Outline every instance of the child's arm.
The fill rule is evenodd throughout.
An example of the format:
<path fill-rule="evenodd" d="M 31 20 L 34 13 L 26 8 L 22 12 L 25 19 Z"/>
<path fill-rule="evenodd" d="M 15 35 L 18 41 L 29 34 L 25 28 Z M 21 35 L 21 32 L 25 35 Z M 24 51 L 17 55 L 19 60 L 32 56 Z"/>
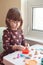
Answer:
<path fill-rule="evenodd" d="M 17 49 L 21 51 L 21 50 L 25 49 L 25 46 L 15 44 L 15 45 L 12 46 L 12 49 L 15 50 Z"/>
<path fill-rule="evenodd" d="M 7 51 L 12 52 L 10 51 L 21 50 L 25 47 L 24 46 L 15 44 L 14 45 L 10 45 L 10 37 L 11 39 L 10 35 L 11 36 L 8 32 L 6 29 L 3 34 L 3 48 Z"/>
<path fill-rule="evenodd" d="M 22 45 L 26 46 L 24 47 L 29 47 L 29 43 L 27 43 L 24 37 L 23 32 L 22 30 Z"/>
<path fill-rule="evenodd" d="M 21 45 L 25 46 L 26 41 L 24 37 L 23 31 L 21 30 L 22 37 L 22 41 Z"/>
<path fill-rule="evenodd" d="M 3 37 L 2 38 L 3 42 L 3 46 L 4 50 L 9 51 L 9 52 L 14 51 L 12 49 L 12 45 L 10 45 L 10 39 L 11 37 L 8 30 L 4 30 L 3 33 Z"/>

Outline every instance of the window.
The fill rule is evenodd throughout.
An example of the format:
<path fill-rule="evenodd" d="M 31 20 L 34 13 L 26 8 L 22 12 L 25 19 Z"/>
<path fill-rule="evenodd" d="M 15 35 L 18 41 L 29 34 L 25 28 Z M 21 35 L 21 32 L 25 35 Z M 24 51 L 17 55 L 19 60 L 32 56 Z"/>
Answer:
<path fill-rule="evenodd" d="M 32 11 L 32 29 L 34 30 L 38 30 L 43 31 L 43 8 L 34 8 L 33 6 Z"/>

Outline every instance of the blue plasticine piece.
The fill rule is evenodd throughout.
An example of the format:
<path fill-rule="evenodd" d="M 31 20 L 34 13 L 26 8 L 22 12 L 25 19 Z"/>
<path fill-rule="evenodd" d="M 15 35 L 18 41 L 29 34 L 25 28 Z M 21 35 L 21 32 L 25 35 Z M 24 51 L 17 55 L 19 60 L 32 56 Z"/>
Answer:
<path fill-rule="evenodd" d="M 24 57 L 24 54 L 20 54 L 20 57 Z"/>
<path fill-rule="evenodd" d="M 26 59 L 30 59 L 30 56 L 27 56 L 23 54 L 20 54 L 20 57 L 25 57 Z"/>

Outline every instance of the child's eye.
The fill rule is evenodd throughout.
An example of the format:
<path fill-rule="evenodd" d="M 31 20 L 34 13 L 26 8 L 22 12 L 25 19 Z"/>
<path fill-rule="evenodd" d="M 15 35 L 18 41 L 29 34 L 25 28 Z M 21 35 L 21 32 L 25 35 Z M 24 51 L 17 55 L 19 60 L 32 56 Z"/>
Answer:
<path fill-rule="evenodd" d="M 15 23 L 19 23 L 21 21 L 15 21 Z"/>

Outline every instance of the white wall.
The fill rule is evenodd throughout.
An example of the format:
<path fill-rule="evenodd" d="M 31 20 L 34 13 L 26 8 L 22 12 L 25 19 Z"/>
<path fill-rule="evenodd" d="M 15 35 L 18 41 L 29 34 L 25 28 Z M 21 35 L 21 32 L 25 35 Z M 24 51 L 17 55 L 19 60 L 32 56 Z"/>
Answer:
<path fill-rule="evenodd" d="M 26 3 L 23 5 L 22 6 L 25 6 L 23 7 L 25 9 L 23 11 L 24 12 L 24 33 L 26 38 L 30 39 L 35 41 L 42 42 L 43 43 L 43 32 L 40 31 L 32 31 L 32 7 L 43 7 L 43 0 L 24 0 L 27 1 L 27 5 L 26 5 Z M 26 6 L 28 6 L 26 7 Z M 27 10 L 27 11 L 26 11 Z"/>
<path fill-rule="evenodd" d="M 24 35 L 28 34 L 27 33 L 27 0 L 21 0 L 21 10 L 23 21 L 23 25 Z"/>

